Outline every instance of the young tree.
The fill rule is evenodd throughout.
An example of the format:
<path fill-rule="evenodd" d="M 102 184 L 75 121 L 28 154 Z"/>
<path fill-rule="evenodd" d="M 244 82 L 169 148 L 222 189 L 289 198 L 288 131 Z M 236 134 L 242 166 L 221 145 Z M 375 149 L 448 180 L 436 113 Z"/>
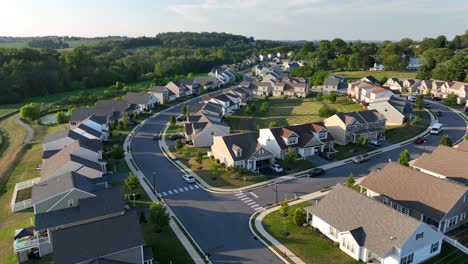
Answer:
<path fill-rule="evenodd" d="M 412 122 L 414 126 L 415 125 L 418 125 L 421 121 L 421 119 L 419 115 L 415 115 L 415 116 Z"/>
<path fill-rule="evenodd" d="M 335 103 L 337 99 L 337 95 L 335 93 L 331 93 L 328 95 L 328 99 L 330 103 Z"/>
<path fill-rule="evenodd" d="M 246 107 L 244 111 L 245 114 L 250 116 L 251 114 L 252 116 L 253 111 L 250 105 Z"/>
<path fill-rule="evenodd" d="M 279 125 L 279 123 L 275 121 L 269 123 L 269 128 L 278 127 Z"/>
<path fill-rule="evenodd" d="M 122 118 L 122 125 L 124 129 L 128 128 L 130 124 L 128 115 L 126 114 L 124 114 Z"/>
<path fill-rule="evenodd" d="M 112 159 L 118 160 L 124 158 L 125 153 L 123 149 L 120 145 L 116 144 L 114 144 L 111 149 L 111 155 Z"/>
<path fill-rule="evenodd" d="M 420 110 L 424 108 L 424 102 L 423 95 L 418 95 L 416 98 L 415 104 L 417 108 L 418 109 Z"/>
<path fill-rule="evenodd" d="M 348 177 L 346 182 L 346 186 L 350 187 L 354 186 L 355 182 L 354 176 L 352 172 L 351 171 Z"/>
<path fill-rule="evenodd" d="M 263 102 L 260 107 L 260 111 L 264 113 L 267 113 L 269 110 L 269 103 L 267 102 Z"/>
<path fill-rule="evenodd" d="M 20 108 L 20 115 L 21 119 L 32 121 L 38 120 L 40 118 L 41 110 L 41 104 L 37 103 L 29 103 Z"/>
<path fill-rule="evenodd" d="M 203 154 L 200 150 L 199 153 L 198 151 L 195 157 L 195 161 L 201 166 L 201 165 L 203 162 Z"/>
<path fill-rule="evenodd" d="M 326 118 L 331 116 L 337 113 L 337 110 L 331 107 L 326 106 L 324 105 L 319 109 L 319 113 L 318 113 L 320 117 Z"/>
<path fill-rule="evenodd" d="M 365 136 L 361 135 L 358 139 L 358 145 L 365 147 L 367 147 L 368 143 L 368 138 Z"/>
<path fill-rule="evenodd" d="M 445 146 L 452 147 L 453 143 L 451 138 L 446 134 L 444 135 L 443 135 L 439 143 L 439 145 L 443 145 Z"/>
<path fill-rule="evenodd" d="M 188 145 L 184 145 L 182 149 L 183 155 L 188 156 L 191 154 L 190 149 Z"/>
<path fill-rule="evenodd" d="M 323 94 L 322 93 L 318 93 L 315 98 L 315 100 L 320 101 L 324 100 L 323 99 Z"/>
<path fill-rule="evenodd" d="M 287 216 L 289 208 L 289 207 L 288 203 L 286 199 L 285 199 L 281 202 L 279 212 L 282 216 Z"/>
<path fill-rule="evenodd" d="M 129 175 L 125 181 L 125 184 L 127 188 L 133 192 L 139 186 L 139 182 L 138 178 L 135 174 L 131 173 L 129 173 Z"/>
<path fill-rule="evenodd" d="M 209 169 L 212 174 L 215 175 L 217 173 L 218 169 L 218 165 L 214 163 L 212 165 L 211 163 L 210 169 Z"/>
<path fill-rule="evenodd" d="M 399 164 L 404 165 L 402 166 L 407 166 L 407 167 L 409 166 L 409 162 L 411 158 L 410 155 L 409 151 L 406 149 L 403 151 L 402 151 L 398 160 Z"/>
<path fill-rule="evenodd" d="M 175 147 L 177 151 L 178 150 L 182 148 L 184 146 L 181 140 L 179 139 L 177 139 L 175 143 Z"/>
<path fill-rule="evenodd" d="M 456 94 L 452 93 L 450 94 L 447 95 L 447 96 L 444 100 L 447 104 L 452 105 L 457 104 L 458 96 Z"/>
<path fill-rule="evenodd" d="M 169 122 L 170 129 L 171 128 L 173 128 L 176 124 L 176 120 L 175 116 L 171 116 Z"/>
<path fill-rule="evenodd" d="M 153 227 L 154 231 L 158 233 L 162 231 L 163 228 L 169 225 L 170 221 L 170 217 L 164 205 L 160 202 L 158 203 L 154 203 L 150 206 L 149 213 L 149 222 Z"/>
<path fill-rule="evenodd" d="M 300 208 L 296 208 L 293 215 L 293 222 L 294 224 L 299 226 L 305 223 L 306 219 L 306 214 L 304 210 L 305 209 Z"/>
<path fill-rule="evenodd" d="M 293 153 L 292 149 L 290 148 L 288 148 L 288 150 L 284 157 L 284 161 L 288 164 L 289 164 L 293 163 L 296 159 L 298 154 L 297 153 Z"/>
<path fill-rule="evenodd" d="M 182 106 L 181 110 L 181 114 L 184 116 L 187 116 L 189 113 L 189 106 L 187 105 L 183 105 L 185 106 Z"/>
<path fill-rule="evenodd" d="M 60 111 L 56 113 L 55 118 L 57 123 L 60 124 L 67 123 L 69 119 L 69 116 L 62 111 Z"/>
<path fill-rule="evenodd" d="M 401 90 L 402 93 L 408 93 L 408 87 L 407 86 L 403 86 Z"/>

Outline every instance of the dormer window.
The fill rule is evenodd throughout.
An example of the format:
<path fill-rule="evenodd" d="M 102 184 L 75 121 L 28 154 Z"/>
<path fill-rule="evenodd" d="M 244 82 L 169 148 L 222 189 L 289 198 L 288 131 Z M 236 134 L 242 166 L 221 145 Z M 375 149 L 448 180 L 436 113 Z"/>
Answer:
<path fill-rule="evenodd" d="M 319 139 L 326 139 L 327 137 L 327 132 L 320 132 L 319 135 Z"/>
<path fill-rule="evenodd" d="M 291 137 L 287 139 L 287 144 L 289 145 L 293 145 L 298 143 L 298 137 Z"/>
<path fill-rule="evenodd" d="M 236 152 L 236 157 L 240 157 L 242 154 L 242 150 L 240 149 L 239 148 Z"/>

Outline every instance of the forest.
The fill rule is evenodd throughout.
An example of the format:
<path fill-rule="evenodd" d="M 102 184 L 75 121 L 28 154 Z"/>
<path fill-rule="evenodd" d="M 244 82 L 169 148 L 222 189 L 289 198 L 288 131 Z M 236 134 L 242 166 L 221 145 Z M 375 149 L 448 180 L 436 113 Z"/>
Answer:
<path fill-rule="evenodd" d="M 255 40 L 251 37 L 221 33 L 202 33 L 180 32 L 161 33 L 154 37 L 128 38 L 105 40 L 94 46 L 82 46 L 67 50 L 56 50 L 54 45 L 67 44 L 57 41 L 29 40 L 32 46 L 44 48 L 0 49 L 0 104 L 21 102 L 26 97 L 41 96 L 59 92 L 86 89 L 98 86 L 109 86 L 118 81 L 127 83 L 144 80 L 150 80 L 158 84 L 170 78 L 191 73 L 207 72 L 214 66 L 239 62 L 249 56 L 259 54 L 294 51 L 296 60 L 308 60 L 313 71 L 366 70 L 376 62 L 383 63 L 388 70 L 404 70 L 410 57 L 417 56 L 423 58 L 424 64 L 417 77 L 423 79 L 431 78 L 445 80 L 466 80 L 466 69 L 468 69 L 468 31 L 449 40 L 444 35 L 436 38 L 426 38 L 419 42 L 406 38 L 396 42 L 386 41 L 379 43 L 372 43 L 359 41 L 347 42 L 339 38 L 314 42 L 286 42 L 266 40 Z"/>

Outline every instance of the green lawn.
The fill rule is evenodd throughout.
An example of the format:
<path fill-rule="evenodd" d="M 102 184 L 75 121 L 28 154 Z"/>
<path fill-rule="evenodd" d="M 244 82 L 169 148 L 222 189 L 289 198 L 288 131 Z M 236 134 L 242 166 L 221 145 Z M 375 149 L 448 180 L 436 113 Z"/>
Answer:
<path fill-rule="evenodd" d="M 0 105 L 0 119 L 4 117 L 17 111 L 18 111 L 22 104 L 9 104 L 7 105 Z"/>
<path fill-rule="evenodd" d="M 263 219 L 262 223 L 266 231 L 280 242 L 306 263 L 323 264 L 347 264 L 362 263 L 353 259 L 349 256 L 333 245 L 332 241 L 314 230 L 293 224 L 292 219 L 293 212 L 298 208 L 303 208 L 310 205 L 307 201 L 299 204 L 289 207 L 288 216 L 284 217 L 282 216 L 276 211 L 269 214 Z M 288 236 L 284 236 L 280 233 L 284 230 L 291 232 Z"/>
<path fill-rule="evenodd" d="M 173 127 L 169 127 L 167 131 L 166 132 L 166 138 L 169 139 L 171 135 L 175 134 L 179 134 L 184 132 L 183 126 L 181 125 L 176 125 Z"/>
<path fill-rule="evenodd" d="M 444 242 L 442 245 L 442 248 L 441 253 L 427 261 L 423 262 L 425 264 L 468 264 L 468 258 L 466 254 L 458 249 L 449 244 Z"/>
<path fill-rule="evenodd" d="M 276 160 L 277 163 L 281 165 L 287 174 L 290 174 L 306 170 L 314 167 L 316 166 L 312 163 L 306 160 L 296 160 L 289 164 L 288 164 L 283 160 Z"/>
<path fill-rule="evenodd" d="M 418 111 L 415 111 L 415 115 L 419 115 L 421 119 L 421 123 L 417 125 L 412 125 L 408 127 L 404 125 L 398 126 L 387 126 L 385 132 L 385 137 L 386 141 L 393 144 L 396 143 L 401 142 L 414 137 L 420 134 L 426 130 L 430 121 L 430 117 L 428 113 L 422 110 Z"/>
<path fill-rule="evenodd" d="M 286 99 L 282 98 L 271 98 L 268 100 L 269 104 L 269 111 L 266 113 L 262 113 L 259 108 L 264 101 L 260 99 L 258 99 L 251 104 L 256 108 L 252 115 L 247 115 L 245 112 L 245 108 L 239 110 L 234 114 L 226 118 L 226 122 L 231 126 L 231 132 L 250 131 L 255 131 L 259 128 L 266 128 L 270 123 L 275 121 L 281 126 L 321 121 L 324 119 L 318 116 L 318 111 L 322 106 L 327 105 L 335 109 L 339 112 L 349 112 L 362 110 L 363 107 L 353 102 L 348 101 L 346 97 L 339 97 L 335 103 L 330 103 L 327 101 L 320 102 L 316 101 L 311 98 Z"/>
<path fill-rule="evenodd" d="M 378 81 L 384 77 L 390 78 L 394 77 L 399 78 L 415 78 L 417 73 L 416 71 L 344 71 L 342 72 L 336 72 L 336 74 L 344 76 L 348 81 L 354 81 L 367 76 L 371 75 L 375 77 Z"/>
<path fill-rule="evenodd" d="M 17 49 L 29 47 L 27 43 L 25 42 L 17 42 L 9 43 L 4 42 L 0 43 L 0 48 L 15 48 Z"/>
<path fill-rule="evenodd" d="M 375 148 L 369 145 L 370 146 L 364 147 L 356 144 L 352 144 L 344 145 L 334 144 L 334 148 L 337 152 L 334 153 L 334 157 L 338 160 L 341 160 L 349 158 L 354 156 L 359 155 L 375 150 Z"/>

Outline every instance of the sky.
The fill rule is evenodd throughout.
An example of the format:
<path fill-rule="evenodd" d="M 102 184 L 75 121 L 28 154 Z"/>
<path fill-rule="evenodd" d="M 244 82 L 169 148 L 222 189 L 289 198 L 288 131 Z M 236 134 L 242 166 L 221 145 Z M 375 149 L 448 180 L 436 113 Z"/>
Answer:
<path fill-rule="evenodd" d="M 133 37 L 144 36 L 153 36 L 159 33 L 175 31 L 210 32 L 224 32 L 243 35 L 257 39 L 292 40 L 314 40 L 340 38 L 347 40 L 398 40 L 405 37 L 409 37 L 415 40 L 443 35 L 450 39 L 468 29 L 468 1 L 464 0 L 72 0 L 0 0 L 0 36 L 42 36 L 49 35 L 90 37 L 116 35 Z"/>

